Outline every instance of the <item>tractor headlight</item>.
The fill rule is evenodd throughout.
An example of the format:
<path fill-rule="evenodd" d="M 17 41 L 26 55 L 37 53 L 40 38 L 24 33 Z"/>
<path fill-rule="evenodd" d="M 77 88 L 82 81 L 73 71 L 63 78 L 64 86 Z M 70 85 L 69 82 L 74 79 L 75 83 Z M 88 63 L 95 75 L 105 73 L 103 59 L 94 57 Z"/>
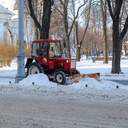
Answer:
<path fill-rule="evenodd" d="M 66 59 L 66 63 L 69 63 L 71 61 L 67 60 Z"/>

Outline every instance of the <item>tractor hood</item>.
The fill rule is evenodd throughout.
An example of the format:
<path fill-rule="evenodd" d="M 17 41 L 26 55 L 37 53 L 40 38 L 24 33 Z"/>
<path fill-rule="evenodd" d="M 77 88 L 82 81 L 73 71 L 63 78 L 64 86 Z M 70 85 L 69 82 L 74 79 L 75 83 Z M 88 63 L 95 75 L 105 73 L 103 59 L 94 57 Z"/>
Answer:
<path fill-rule="evenodd" d="M 54 63 L 54 64 L 56 68 L 61 67 L 66 70 L 75 70 L 76 68 L 76 64 L 75 59 L 66 58 L 62 57 L 64 58 L 60 57 L 62 58 L 50 58 L 49 61 L 53 63 Z"/>

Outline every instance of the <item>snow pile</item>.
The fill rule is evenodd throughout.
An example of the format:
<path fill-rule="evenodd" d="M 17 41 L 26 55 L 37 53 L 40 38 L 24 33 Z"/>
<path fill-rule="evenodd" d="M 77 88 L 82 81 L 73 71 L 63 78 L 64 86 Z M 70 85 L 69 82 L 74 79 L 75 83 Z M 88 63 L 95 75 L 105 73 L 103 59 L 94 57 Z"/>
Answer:
<path fill-rule="evenodd" d="M 17 84 L 21 86 L 19 87 L 27 88 L 31 88 L 36 87 L 40 88 L 41 87 L 45 87 L 50 88 L 52 84 L 51 83 L 46 75 L 42 73 L 38 74 L 36 74 L 30 75 L 22 80 L 23 81 L 21 81 Z"/>
<path fill-rule="evenodd" d="M 21 88 L 27 89 L 42 90 L 56 91 L 59 92 L 57 91 L 66 92 L 84 92 L 87 88 L 91 90 L 96 90 L 105 91 L 109 90 L 116 89 L 117 86 L 121 86 L 120 85 L 114 82 L 105 80 L 98 81 L 98 80 L 91 78 L 85 78 L 81 79 L 78 83 L 76 83 L 65 85 L 59 85 L 55 83 L 49 81 L 48 77 L 45 74 L 41 73 L 42 74 L 29 75 L 29 76 L 18 83 L 18 86 Z"/>
<path fill-rule="evenodd" d="M 80 82 L 75 84 L 75 83 L 71 85 L 73 89 L 78 90 L 80 91 L 85 89 L 88 88 L 94 90 L 103 90 L 101 91 L 105 90 L 109 90 L 117 88 L 117 86 L 122 86 L 114 82 L 105 80 L 98 81 L 98 80 L 91 78 L 83 78 L 85 79 L 81 79 Z"/>
<path fill-rule="evenodd" d="M 100 81 L 98 81 L 94 79 L 89 78 L 85 78 L 80 80 L 79 83 L 75 83 L 68 85 L 59 85 L 55 83 L 49 81 L 48 77 L 44 74 L 40 74 L 30 75 L 21 81 L 17 84 L 15 83 L 15 79 L 17 71 L 16 69 L 17 67 L 17 59 L 13 60 L 10 67 L 6 67 L 0 68 L 0 86 L 9 87 L 18 87 L 25 90 L 26 89 L 31 90 L 46 90 L 58 92 L 58 91 L 67 92 L 86 92 L 87 90 L 94 91 L 111 91 L 113 94 L 113 90 L 117 89 L 118 87 L 118 90 L 125 89 L 123 90 L 128 90 L 128 84 L 126 85 L 120 84 L 116 82 L 118 79 L 123 81 L 123 80 L 127 81 L 128 75 L 128 61 L 126 60 L 122 60 L 121 66 L 125 68 L 123 70 L 125 71 L 124 74 L 116 75 L 110 74 L 111 62 L 110 62 L 107 64 L 103 64 L 103 62 L 101 61 L 96 61 L 96 63 L 92 63 L 92 60 L 88 60 L 85 58 L 84 58 L 79 62 L 77 64 L 77 68 L 81 73 L 98 72 L 101 74 Z M 114 81 L 115 80 L 115 83 Z"/>

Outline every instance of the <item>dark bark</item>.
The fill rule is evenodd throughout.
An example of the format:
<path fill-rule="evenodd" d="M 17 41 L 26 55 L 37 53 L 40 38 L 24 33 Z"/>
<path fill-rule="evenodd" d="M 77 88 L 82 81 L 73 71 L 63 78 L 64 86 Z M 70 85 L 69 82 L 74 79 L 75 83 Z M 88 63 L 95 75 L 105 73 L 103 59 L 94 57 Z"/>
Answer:
<path fill-rule="evenodd" d="M 111 72 L 114 73 L 120 73 L 121 71 L 120 63 L 121 59 L 122 44 L 123 40 L 124 37 L 127 32 L 128 28 L 128 17 L 126 18 L 124 26 L 121 32 L 120 25 L 121 19 L 120 15 L 122 6 L 124 1 L 122 0 L 116 0 L 114 1 L 115 7 L 113 7 L 110 0 L 107 0 L 108 5 L 110 14 L 113 22 L 113 29 L 112 27 L 113 31 L 113 51 L 112 64 L 112 68 Z"/>
<path fill-rule="evenodd" d="M 124 27 L 120 35 L 120 40 L 124 40 L 123 39 L 128 30 L 128 16 L 127 16 L 124 26 Z"/>
<path fill-rule="evenodd" d="M 80 48 L 78 35 L 78 22 L 76 20 L 75 26 L 76 38 L 77 47 L 76 52 L 76 60 L 79 61 L 80 61 Z"/>
<path fill-rule="evenodd" d="M 40 22 L 38 20 L 37 16 L 34 11 L 34 8 L 32 2 L 33 4 L 33 0 L 28 0 L 29 9 L 30 11 L 30 15 L 32 18 L 35 24 L 35 25 L 38 29 L 40 33 L 40 38 L 49 38 L 49 31 L 50 27 L 51 13 L 51 9 L 53 4 L 53 0 L 44 0 L 43 5 L 43 13 L 42 20 L 42 24 L 40 24 Z"/>
<path fill-rule="evenodd" d="M 119 20 L 114 20 L 113 23 L 113 51 L 112 64 L 112 68 L 111 72 L 114 73 L 118 73 L 118 75 L 121 71 L 120 63 L 121 55 L 121 49 L 122 51 L 121 43 L 119 39 L 119 28 L 120 30 L 119 25 Z"/>
<path fill-rule="evenodd" d="M 56 8 L 61 15 L 63 16 L 64 21 L 65 35 L 66 44 L 67 54 L 68 57 L 71 57 L 70 50 L 70 36 L 74 26 L 77 18 L 78 18 L 81 8 L 85 6 L 88 1 L 89 0 L 84 0 L 82 5 L 79 6 L 77 10 L 76 15 L 74 14 L 73 20 L 72 18 L 68 16 L 68 8 L 69 0 L 59 0 L 63 8 L 63 12 L 61 12 L 61 10 L 56 7 Z M 69 22 L 68 24 L 69 21 L 69 17 L 72 21 L 72 22 L 70 26 L 69 28 Z"/>
<path fill-rule="evenodd" d="M 81 46 L 77 47 L 77 61 L 80 61 L 81 55 Z"/>
<path fill-rule="evenodd" d="M 38 20 L 37 21 L 37 17 L 34 11 L 33 4 L 32 6 L 33 0 L 28 0 L 28 4 L 30 12 L 30 15 L 34 22 L 36 27 L 40 30 L 38 31 L 41 31 L 41 26 Z"/>
<path fill-rule="evenodd" d="M 107 4 L 105 0 L 105 2 L 102 0 L 101 1 L 101 6 L 102 16 L 103 30 L 104 46 L 104 63 L 108 63 L 108 50 L 107 37 Z"/>
<path fill-rule="evenodd" d="M 90 19 L 90 15 L 91 5 L 92 0 L 89 1 L 89 7 L 88 14 L 87 18 L 88 16 L 86 27 L 85 28 L 81 39 L 79 39 L 79 34 L 78 36 L 79 31 L 77 30 L 79 29 L 78 26 L 79 28 L 78 23 L 77 20 L 75 24 L 76 34 L 76 39 L 77 47 L 77 51 L 76 60 L 79 61 L 80 61 L 81 55 L 81 49 L 83 42 L 85 38 L 85 36 L 87 32 L 89 24 Z M 85 4 L 84 2 L 83 6 Z"/>
<path fill-rule="evenodd" d="M 70 58 L 71 57 L 70 50 L 70 41 L 69 36 L 70 36 L 68 32 L 69 25 L 68 22 L 68 9 L 67 11 L 68 4 L 68 0 L 66 0 L 64 4 L 63 2 L 63 9 L 64 13 L 63 18 L 64 16 L 63 20 L 64 18 L 64 24 L 65 32 L 66 36 L 65 34 L 66 42 L 67 56 L 68 57 Z"/>
<path fill-rule="evenodd" d="M 49 31 L 50 27 L 51 13 L 52 1 L 50 0 L 44 0 L 43 9 L 42 25 L 42 27 L 40 33 L 40 38 L 49 38 Z"/>

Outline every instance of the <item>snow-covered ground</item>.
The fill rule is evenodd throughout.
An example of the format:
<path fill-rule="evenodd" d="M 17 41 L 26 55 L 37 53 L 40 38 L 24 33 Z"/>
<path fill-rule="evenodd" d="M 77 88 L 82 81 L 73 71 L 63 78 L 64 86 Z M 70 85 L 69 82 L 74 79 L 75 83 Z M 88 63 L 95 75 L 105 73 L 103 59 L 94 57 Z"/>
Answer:
<path fill-rule="evenodd" d="M 17 84 L 15 81 L 17 64 L 16 66 L 16 60 L 13 61 L 10 67 L 6 67 L 0 68 L 0 128 L 44 128 L 42 127 L 49 128 L 128 128 L 128 113 L 127 109 L 128 103 L 128 86 L 127 82 L 128 76 L 128 64 L 127 59 L 122 60 L 121 64 L 124 74 L 114 75 L 110 74 L 111 66 L 111 62 L 108 64 L 104 64 L 100 61 L 96 61 L 96 63 L 92 63 L 92 60 L 87 60 L 84 58 L 79 62 L 77 64 L 77 69 L 82 73 L 99 72 L 101 75 L 100 80 L 90 79 L 92 78 L 87 78 L 81 79 L 79 83 L 76 83 L 68 85 L 58 85 L 55 83 L 49 81 L 46 75 L 43 74 L 31 75 L 21 81 Z M 125 85 L 112 81 L 113 80 L 119 80 L 126 81 Z"/>
<path fill-rule="evenodd" d="M 119 83 L 112 81 L 113 80 L 128 80 L 128 60 L 126 59 L 122 60 L 121 62 L 121 66 L 123 74 L 118 75 L 114 75 L 110 74 L 111 70 L 111 62 L 110 62 L 107 64 L 103 64 L 103 62 L 101 61 L 96 61 L 94 64 L 91 59 L 87 61 L 85 57 L 83 57 L 80 62 L 77 62 L 77 68 L 81 73 L 85 73 L 98 72 L 101 74 L 100 80 L 99 81 L 94 79 L 88 78 L 81 79 L 79 83 L 75 83 L 70 85 L 62 86 L 63 85 L 58 85 L 55 83 L 49 81 L 46 75 L 42 74 L 33 75 L 29 76 L 21 81 L 17 84 L 15 83 L 16 71 L 17 66 L 16 63 L 17 63 L 16 60 L 13 61 L 10 67 L 6 67 L 0 68 L 0 85 L 3 87 L 17 87 L 22 89 L 39 90 L 60 91 L 73 92 L 71 91 L 78 92 L 83 92 L 88 89 L 89 90 L 92 92 L 93 91 L 104 91 L 102 92 L 108 91 L 113 92 L 113 90 L 117 90 L 117 87 L 120 91 L 124 90 L 128 90 L 128 85 L 119 84 Z"/>

